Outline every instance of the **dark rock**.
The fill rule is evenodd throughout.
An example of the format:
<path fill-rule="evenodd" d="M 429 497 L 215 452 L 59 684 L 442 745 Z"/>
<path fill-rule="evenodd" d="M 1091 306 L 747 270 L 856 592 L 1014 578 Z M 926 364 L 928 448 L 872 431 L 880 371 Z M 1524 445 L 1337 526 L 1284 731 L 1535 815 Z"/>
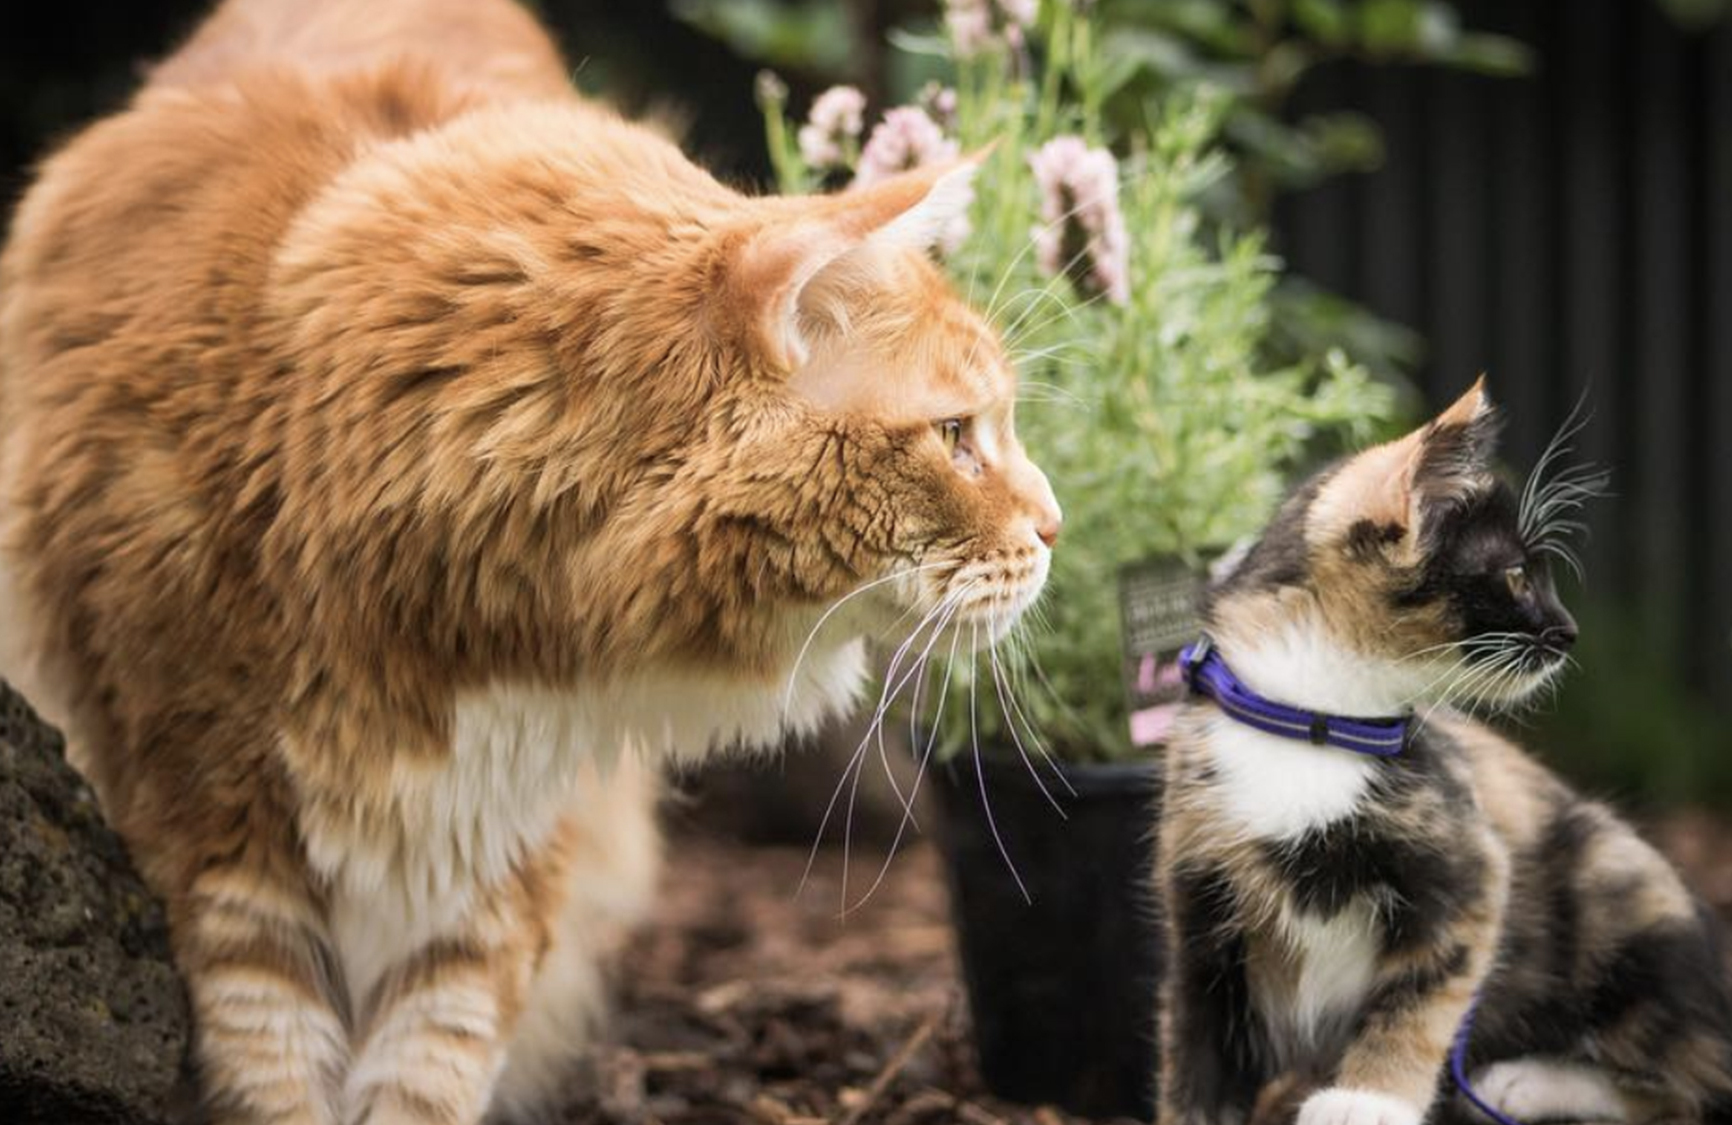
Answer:
<path fill-rule="evenodd" d="M 132 868 L 120 838 L 103 823 L 93 791 L 65 759 L 63 740 L 4 681 L 0 681 L 0 1121 L 13 1125 L 155 1125 L 175 1120 L 190 1025 L 183 986 L 172 965 L 163 910 Z"/>

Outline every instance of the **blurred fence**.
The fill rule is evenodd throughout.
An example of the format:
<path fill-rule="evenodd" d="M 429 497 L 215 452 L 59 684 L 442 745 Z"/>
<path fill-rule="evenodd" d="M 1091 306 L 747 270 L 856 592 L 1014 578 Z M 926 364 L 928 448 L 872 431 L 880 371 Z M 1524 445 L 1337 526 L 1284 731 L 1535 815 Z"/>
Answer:
<path fill-rule="evenodd" d="M 1591 600 L 1633 621 L 1641 650 L 1623 655 L 1681 678 L 1732 719 L 1732 26 L 1691 33 L 1672 23 L 1651 0 L 1508 0 L 1462 5 L 1469 24 L 1512 34 L 1535 48 L 1541 69 L 1527 79 L 1495 80 L 1401 68 L 1338 67 L 1320 73 L 1302 94 L 1302 103 L 1362 109 L 1384 126 L 1389 150 L 1384 168 L 1284 199 L 1278 217 L 1282 251 L 1300 272 L 1419 330 L 1429 344 L 1421 380 L 1429 402 L 1445 402 L 1481 370 L 1490 372 L 1492 392 L 1510 411 L 1507 451 L 1516 465 L 1529 465 L 1579 396 L 1587 391 L 1594 418 L 1580 441 L 1584 456 L 1613 467 L 1616 495 L 1593 506 L 1588 557 Z"/>

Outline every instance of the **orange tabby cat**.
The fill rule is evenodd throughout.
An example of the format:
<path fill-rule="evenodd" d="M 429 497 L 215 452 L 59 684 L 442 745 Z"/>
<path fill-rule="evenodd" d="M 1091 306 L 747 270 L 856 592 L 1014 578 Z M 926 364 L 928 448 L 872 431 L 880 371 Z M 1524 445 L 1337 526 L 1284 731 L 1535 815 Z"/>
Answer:
<path fill-rule="evenodd" d="M 1012 431 L 1013 377 L 997 339 L 923 257 L 924 243 L 966 204 L 969 162 L 829 198 L 752 199 L 722 187 L 660 138 L 574 98 L 546 36 L 508 0 L 228 0 L 122 112 L 93 126 L 50 160 L 17 212 L 0 270 L 0 515 L 5 548 L 4 668 L 60 719 L 148 879 L 165 894 L 197 1017 L 198 1058 L 216 1122 L 469 1123 L 543 1106 L 597 1014 L 596 959 L 610 929 L 642 910 L 657 861 L 646 756 L 773 740 L 851 704 L 864 673 L 863 635 L 905 609 L 1000 633 L 1041 589 L 1060 514 Z M 802 661 L 795 656 L 826 604 L 884 578 L 825 629 Z"/>

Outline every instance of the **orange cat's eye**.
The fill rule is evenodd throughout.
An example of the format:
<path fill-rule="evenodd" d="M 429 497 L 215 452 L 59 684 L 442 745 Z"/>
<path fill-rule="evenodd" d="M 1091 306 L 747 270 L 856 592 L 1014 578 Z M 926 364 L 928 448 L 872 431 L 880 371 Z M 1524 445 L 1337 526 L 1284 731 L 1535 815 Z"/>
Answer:
<path fill-rule="evenodd" d="M 961 419 L 947 419 L 934 424 L 948 453 L 954 454 L 961 439 L 965 422 Z"/>
<path fill-rule="evenodd" d="M 1504 578 L 1511 594 L 1518 598 L 1525 597 L 1529 589 L 1529 580 L 1524 566 L 1519 565 L 1508 568 L 1504 571 Z"/>

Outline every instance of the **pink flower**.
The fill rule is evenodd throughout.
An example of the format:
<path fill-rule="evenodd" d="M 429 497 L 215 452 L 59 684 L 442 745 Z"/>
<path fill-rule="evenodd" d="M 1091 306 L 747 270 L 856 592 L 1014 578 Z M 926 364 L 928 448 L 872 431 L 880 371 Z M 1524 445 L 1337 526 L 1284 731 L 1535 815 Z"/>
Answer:
<path fill-rule="evenodd" d="M 1080 136 L 1060 136 L 1048 142 L 1028 159 L 1041 192 L 1040 225 L 1034 233 L 1039 267 L 1050 276 L 1066 273 L 1086 294 L 1103 294 L 1115 304 L 1124 304 L 1129 298 L 1128 237 L 1118 199 L 1117 161 L 1107 149 L 1089 147 Z"/>
<path fill-rule="evenodd" d="M 862 132 L 866 97 L 857 89 L 850 86 L 835 86 L 823 92 L 812 104 L 807 121 L 798 131 L 797 138 L 802 157 L 807 165 L 817 171 L 846 165 L 850 145 Z"/>
<path fill-rule="evenodd" d="M 979 54 L 1003 42 L 1019 50 L 1025 41 L 1026 31 L 1034 25 L 1038 17 L 1038 0 L 945 0 L 945 21 L 955 52 L 963 57 Z"/>
<path fill-rule="evenodd" d="M 997 6 L 1007 25 L 1013 25 L 1025 29 L 1034 25 L 1038 17 L 1038 0 L 996 0 Z"/>
<path fill-rule="evenodd" d="M 956 142 L 946 137 L 941 127 L 925 111 L 915 106 L 902 106 L 887 111 L 883 119 L 873 130 L 862 152 L 854 182 L 854 186 L 870 186 L 901 172 L 937 161 L 952 159 L 960 152 Z"/>
<path fill-rule="evenodd" d="M 899 173 L 932 163 L 954 159 L 959 153 L 959 147 L 925 111 L 916 106 L 902 106 L 887 111 L 883 119 L 872 131 L 862 151 L 851 187 L 866 187 L 881 182 Z M 954 251 L 968 235 L 970 228 L 966 216 L 962 215 L 948 224 L 938 238 L 939 248 L 946 253 Z"/>
<path fill-rule="evenodd" d="M 990 0 L 945 0 L 945 22 L 957 55 L 969 56 L 980 53 L 992 46 L 995 41 Z"/>
<path fill-rule="evenodd" d="M 958 106 L 956 91 L 934 80 L 926 82 L 916 97 L 917 104 L 947 132 L 954 131 Z"/>

